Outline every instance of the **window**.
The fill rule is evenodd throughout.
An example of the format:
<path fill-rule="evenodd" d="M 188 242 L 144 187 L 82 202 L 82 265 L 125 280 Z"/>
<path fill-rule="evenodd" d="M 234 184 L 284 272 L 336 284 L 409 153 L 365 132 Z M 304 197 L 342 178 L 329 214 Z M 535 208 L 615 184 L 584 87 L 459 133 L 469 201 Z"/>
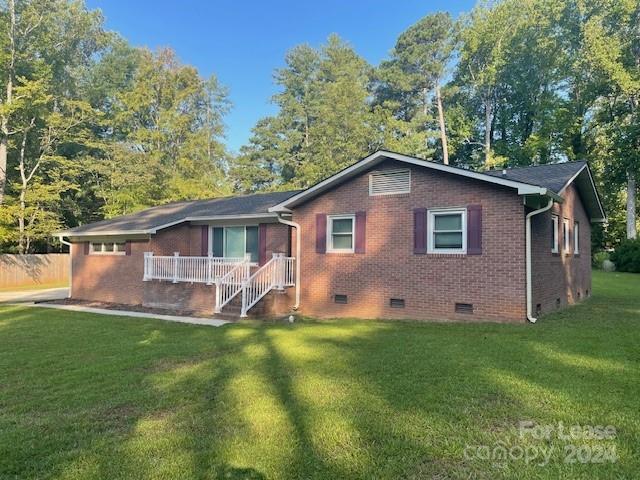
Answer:
<path fill-rule="evenodd" d="M 574 254 L 577 255 L 579 254 L 579 224 L 578 222 L 574 222 L 574 228 L 573 232 L 574 236 Z"/>
<path fill-rule="evenodd" d="M 372 172 L 369 176 L 369 196 L 388 195 L 410 193 L 411 177 L 411 171 L 408 169 L 399 169 L 397 170 L 387 170 Z"/>
<path fill-rule="evenodd" d="M 428 253 L 466 253 L 466 209 L 443 209 L 441 210 L 429 210 L 428 229 Z"/>
<path fill-rule="evenodd" d="M 126 255 L 126 242 L 90 242 L 90 253 L 93 254 L 120 255 Z"/>
<path fill-rule="evenodd" d="M 327 252 L 350 253 L 354 253 L 354 235 L 355 215 L 341 215 L 339 216 L 331 216 L 327 217 L 328 229 L 328 245 Z"/>
<path fill-rule="evenodd" d="M 552 219 L 551 252 L 554 253 L 558 253 L 559 228 L 559 219 L 557 215 L 552 215 L 551 219 Z"/>
<path fill-rule="evenodd" d="M 251 262 L 258 262 L 259 258 L 258 235 L 258 226 L 231 226 L 229 227 L 212 227 L 212 233 L 210 236 L 210 251 L 213 257 L 242 258 L 249 253 L 251 257 Z"/>
<path fill-rule="evenodd" d="M 563 219 L 563 249 L 566 254 L 568 254 L 570 249 L 570 241 L 569 220 L 567 219 Z"/>

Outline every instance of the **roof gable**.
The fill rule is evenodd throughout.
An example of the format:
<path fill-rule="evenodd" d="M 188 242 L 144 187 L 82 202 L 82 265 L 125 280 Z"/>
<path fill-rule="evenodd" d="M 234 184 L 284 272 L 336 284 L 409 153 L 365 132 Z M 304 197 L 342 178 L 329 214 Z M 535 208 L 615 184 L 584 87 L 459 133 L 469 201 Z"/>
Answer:
<path fill-rule="evenodd" d="M 606 216 L 590 170 L 588 164 L 583 161 L 579 161 L 520 167 L 488 171 L 487 174 L 495 177 L 512 179 L 512 180 L 538 184 L 562 196 L 569 185 L 574 184 L 578 190 L 585 207 L 592 221 L 599 222 L 606 220 Z"/>
<path fill-rule="evenodd" d="M 388 159 L 394 160 L 405 163 L 478 180 L 515 189 L 519 195 L 547 195 L 561 202 L 561 197 L 547 188 L 542 186 L 506 178 L 502 178 L 484 173 L 458 168 L 389 151 L 380 150 L 370 155 L 330 177 L 270 208 L 270 212 L 289 212 L 292 208 L 305 202 L 343 182 Z"/>

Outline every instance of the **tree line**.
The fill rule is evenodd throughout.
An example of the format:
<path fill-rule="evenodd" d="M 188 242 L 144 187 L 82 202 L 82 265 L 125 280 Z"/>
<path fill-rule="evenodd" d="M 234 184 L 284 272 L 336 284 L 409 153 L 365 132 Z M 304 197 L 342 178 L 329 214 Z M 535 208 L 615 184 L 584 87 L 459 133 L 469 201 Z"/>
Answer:
<path fill-rule="evenodd" d="M 1 8 L 0 119 L 0 250 L 24 252 L 47 249 L 51 231 L 138 210 L 155 204 L 231 194 L 307 187 L 380 147 L 465 168 L 484 169 L 576 160 L 588 161 L 595 174 L 609 217 L 608 225 L 593 236 L 597 247 L 614 245 L 637 232 L 636 195 L 640 164 L 640 0 L 508 0 L 481 4 L 455 20 L 447 13 L 429 14 L 401 33 L 385 61 L 371 65 L 347 43 L 334 34 L 319 48 L 300 44 L 287 53 L 284 66 L 275 71 L 277 113 L 257 121 L 249 140 L 235 155 L 224 144 L 224 117 L 231 107 L 227 90 L 215 77 L 203 78 L 194 67 L 182 64 L 171 50 L 150 51 L 133 47 L 115 33 L 106 31 L 99 11 L 89 11 L 81 0 L 6 0 Z"/>

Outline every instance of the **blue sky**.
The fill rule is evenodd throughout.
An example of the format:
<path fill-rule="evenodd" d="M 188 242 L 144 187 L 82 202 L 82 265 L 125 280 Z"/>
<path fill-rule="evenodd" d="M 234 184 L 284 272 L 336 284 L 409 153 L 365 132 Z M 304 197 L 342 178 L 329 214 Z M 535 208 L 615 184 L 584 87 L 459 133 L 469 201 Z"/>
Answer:
<path fill-rule="evenodd" d="M 398 35 L 409 26 L 428 13 L 445 10 L 456 16 L 471 9 L 475 0 L 400 0 L 396 1 L 368 0 L 325 0 L 313 2 L 282 0 L 267 1 L 195 0 L 86 0 L 88 7 L 101 9 L 106 19 L 106 28 L 119 32 L 134 45 L 152 48 L 172 47 L 183 62 L 193 65 L 205 76 L 215 73 L 223 84 L 229 88 L 233 108 L 226 118 L 228 147 L 234 152 L 249 139 L 251 129 L 257 120 L 276 111 L 270 100 L 277 88 L 273 81 L 273 70 L 283 65 L 285 53 L 296 44 L 305 43 L 315 46 L 322 44 L 331 33 L 336 33 L 351 44 L 357 52 L 373 64 L 377 64 L 388 55 Z"/>

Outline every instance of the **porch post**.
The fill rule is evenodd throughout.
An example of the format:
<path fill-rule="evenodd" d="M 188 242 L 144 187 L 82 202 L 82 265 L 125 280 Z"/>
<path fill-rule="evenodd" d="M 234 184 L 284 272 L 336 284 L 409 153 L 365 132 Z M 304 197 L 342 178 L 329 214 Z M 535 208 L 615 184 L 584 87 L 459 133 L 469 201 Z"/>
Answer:
<path fill-rule="evenodd" d="M 207 278 L 206 285 L 212 285 L 213 281 L 212 277 L 213 261 L 211 254 L 210 253 L 207 257 Z"/>
<path fill-rule="evenodd" d="M 178 260 L 179 252 L 174 252 L 173 265 L 173 278 L 172 283 L 178 283 Z"/>
<path fill-rule="evenodd" d="M 153 277 L 153 252 L 144 252 L 144 268 L 143 281 L 150 281 Z"/>
<path fill-rule="evenodd" d="M 220 313 L 221 311 L 221 282 L 219 277 L 218 277 L 215 282 L 215 300 L 214 313 Z"/>

